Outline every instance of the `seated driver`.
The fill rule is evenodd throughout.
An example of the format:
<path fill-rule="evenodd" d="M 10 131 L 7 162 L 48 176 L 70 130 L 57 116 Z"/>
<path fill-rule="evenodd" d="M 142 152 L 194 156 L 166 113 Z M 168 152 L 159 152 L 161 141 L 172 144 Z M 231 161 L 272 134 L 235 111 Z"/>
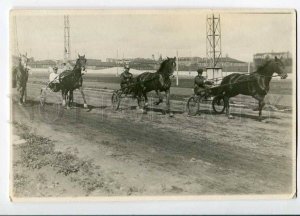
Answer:
<path fill-rule="evenodd" d="M 210 81 L 206 81 L 206 79 L 203 75 L 202 77 L 203 71 L 203 69 L 201 68 L 197 70 L 198 74 L 195 78 L 194 81 L 194 92 L 196 95 L 203 94 L 206 89 L 210 88 L 213 84 L 214 83 Z"/>
<path fill-rule="evenodd" d="M 127 64 L 124 68 L 124 72 L 122 74 L 121 72 L 120 79 L 120 84 L 121 88 L 125 88 L 129 86 L 131 81 L 133 77 L 132 73 L 129 72 L 130 68 Z"/>
<path fill-rule="evenodd" d="M 52 89 L 54 92 L 59 91 L 60 86 L 59 81 L 58 75 L 59 77 L 58 71 L 58 67 L 54 66 L 56 67 L 53 67 L 53 69 L 49 76 L 49 81 L 50 81 L 49 85 L 50 89 Z"/>

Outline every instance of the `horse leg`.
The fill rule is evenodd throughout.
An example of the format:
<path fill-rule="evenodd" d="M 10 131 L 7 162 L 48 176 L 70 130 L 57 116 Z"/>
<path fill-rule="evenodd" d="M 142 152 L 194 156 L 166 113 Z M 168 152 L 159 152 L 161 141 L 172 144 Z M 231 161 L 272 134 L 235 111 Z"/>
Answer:
<path fill-rule="evenodd" d="M 173 114 L 170 110 L 170 90 L 167 90 L 166 93 L 166 110 L 168 114 L 169 112 L 169 116 L 172 117 L 173 117 Z"/>
<path fill-rule="evenodd" d="M 22 101 L 24 103 L 26 103 L 27 95 L 27 88 L 25 84 L 24 91 Z"/>
<path fill-rule="evenodd" d="M 142 107 L 141 104 L 142 99 L 140 93 L 137 97 L 138 102 L 139 112 L 144 113 L 142 114 L 146 114 L 147 113 L 145 109 L 144 108 L 146 107 Z"/>
<path fill-rule="evenodd" d="M 70 90 L 69 93 L 69 102 L 68 100 L 69 107 L 72 107 L 73 101 L 73 90 Z"/>
<path fill-rule="evenodd" d="M 160 92 L 161 91 L 156 90 L 156 94 L 158 95 L 159 99 L 157 102 L 154 102 L 155 105 L 159 105 L 162 101 L 163 103 L 163 98 Z"/>
<path fill-rule="evenodd" d="M 228 96 L 224 96 L 224 99 L 226 111 L 226 116 L 230 119 L 234 118 L 233 117 L 230 113 L 230 109 L 229 98 Z"/>
<path fill-rule="evenodd" d="M 66 104 L 66 90 L 64 89 L 62 89 L 62 98 L 63 102 L 62 100 L 62 106 L 64 106 L 65 108 Z"/>
<path fill-rule="evenodd" d="M 23 103 L 24 92 L 24 88 L 22 87 L 21 86 L 18 90 L 19 94 L 19 105 L 22 105 Z"/>
<path fill-rule="evenodd" d="M 147 93 L 145 92 L 143 92 L 143 96 L 145 100 L 144 108 L 147 108 L 148 106 L 148 100 Z"/>
<path fill-rule="evenodd" d="M 256 99 L 257 101 L 258 99 L 259 105 L 258 104 L 259 117 L 259 121 L 263 120 L 262 119 L 262 110 L 265 105 L 265 100 L 264 102 L 265 96 L 263 95 L 255 95 L 252 97 Z"/>
<path fill-rule="evenodd" d="M 88 106 L 86 100 L 85 95 L 83 91 L 83 89 L 81 86 L 79 89 L 83 99 L 84 103 L 84 108 L 88 108 Z"/>
<path fill-rule="evenodd" d="M 65 96 L 66 100 L 65 101 L 67 110 L 68 109 L 70 109 L 70 91 L 68 90 L 65 91 Z"/>

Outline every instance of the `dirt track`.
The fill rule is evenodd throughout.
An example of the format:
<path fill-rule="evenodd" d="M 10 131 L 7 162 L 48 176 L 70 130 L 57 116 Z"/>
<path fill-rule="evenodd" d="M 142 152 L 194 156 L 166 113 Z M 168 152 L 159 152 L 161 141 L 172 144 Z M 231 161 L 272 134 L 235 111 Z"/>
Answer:
<path fill-rule="evenodd" d="M 78 107 L 63 111 L 58 115 L 59 106 L 51 104 L 46 105 L 47 112 L 40 111 L 37 100 L 39 88 L 32 85 L 28 87 L 29 103 L 22 107 L 13 102 L 13 139 L 14 193 L 16 197 L 29 196 L 58 196 L 145 195 L 199 195 L 228 194 L 290 194 L 292 190 L 292 166 L 293 160 L 292 147 L 292 113 L 274 112 L 263 111 L 266 118 L 263 122 L 257 122 L 257 113 L 248 109 L 242 109 L 232 110 L 236 119 L 230 120 L 223 115 L 212 115 L 209 111 L 204 111 L 201 116 L 189 117 L 184 113 L 181 105 L 176 105 L 174 119 L 160 113 L 159 109 L 153 108 L 145 115 L 137 113 L 133 106 L 135 104 L 128 100 L 121 111 L 113 113 L 107 103 L 110 94 L 88 94 L 88 100 L 94 102 L 88 111 Z M 43 153 L 34 151 L 38 147 Z"/>

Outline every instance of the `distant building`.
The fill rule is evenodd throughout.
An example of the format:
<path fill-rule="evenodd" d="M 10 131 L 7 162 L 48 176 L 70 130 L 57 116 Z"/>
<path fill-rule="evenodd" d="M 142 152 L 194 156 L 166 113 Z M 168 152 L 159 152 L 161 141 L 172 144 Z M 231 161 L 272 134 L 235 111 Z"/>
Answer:
<path fill-rule="evenodd" d="M 38 61 L 29 62 L 28 65 L 33 68 L 46 68 L 53 67 L 57 65 L 57 61 L 53 60 L 36 60 Z"/>
<path fill-rule="evenodd" d="M 178 62 L 179 70 L 184 71 L 195 71 L 199 68 L 206 68 L 208 64 L 207 63 L 207 58 L 195 57 L 179 57 Z M 220 64 L 222 67 L 222 71 L 235 72 L 248 72 L 248 63 L 246 62 L 241 61 L 227 56 L 228 57 L 223 57 L 219 59 Z"/>
<path fill-rule="evenodd" d="M 120 65 L 122 65 L 129 64 L 131 61 L 132 60 L 128 58 L 124 59 L 112 58 L 108 58 L 107 57 L 106 62 L 113 63 Z"/>

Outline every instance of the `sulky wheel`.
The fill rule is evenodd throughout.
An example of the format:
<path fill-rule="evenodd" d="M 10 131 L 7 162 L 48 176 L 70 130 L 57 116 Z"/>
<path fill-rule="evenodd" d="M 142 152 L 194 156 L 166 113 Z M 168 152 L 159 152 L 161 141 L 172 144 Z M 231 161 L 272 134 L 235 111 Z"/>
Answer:
<path fill-rule="evenodd" d="M 199 111 L 199 100 L 196 96 L 192 96 L 188 99 L 187 106 L 188 115 L 193 116 L 197 115 Z"/>
<path fill-rule="evenodd" d="M 120 98 L 121 94 L 117 91 L 115 91 L 115 93 L 114 91 L 111 99 L 112 107 L 113 110 L 118 110 L 120 105 L 121 100 L 121 96 Z"/>
<path fill-rule="evenodd" d="M 217 95 L 219 96 L 215 96 L 213 99 L 212 103 L 212 107 L 215 113 L 220 114 L 224 113 L 225 109 L 225 101 L 223 95 Z"/>
<path fill-rule="evenodd" d="M 40 98 L 40 106 L 42 109 L 45 105 L 46 101 L 46 90 L 45 89 L 41 89 Z"/>

